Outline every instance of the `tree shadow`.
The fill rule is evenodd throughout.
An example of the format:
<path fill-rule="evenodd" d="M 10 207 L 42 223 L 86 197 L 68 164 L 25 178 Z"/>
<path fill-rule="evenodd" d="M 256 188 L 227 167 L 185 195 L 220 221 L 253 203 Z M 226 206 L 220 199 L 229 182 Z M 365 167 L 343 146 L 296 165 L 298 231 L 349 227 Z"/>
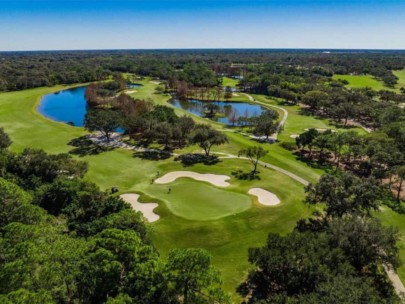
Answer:
<path fill-rule="evenodd" d="M 259 171 L 253 172 L 254 171 L 246 172 L 245 172 L 241 170 L 239 170 L 231 172 L 232 175 L 239 180 L 261 180 L 260 176 L 259 175 L 260 172 Z"/>
<path fill-rule="evenodd" d="M 133 153 L 133 157 L 142 159 L 143 160 L 151 160 L 156 161 L 163 160 L 167 159 L 171 157 L 171 153 L 167 151 L 153 150 L 150 150 L 146 151 L 138 151 Z"/>
<path fill-rule="evenodd" d="M 208 166 L 213 165 L 214 165 L 220 162 L 220 159 L 215 155 L 211 155 L 207 156 L 203 154 L 196 154 L 191 153 L 187 154 L 181 155 L 175 158 L 175 161 L 180 161 L 183 165 L 185 167 L 193 166 L 194 164 L 201 163 Z"/>
<path fill-rule="evenodd" d="M 307 157 L 306 155 L 301 152 L 297 151 L 292 154 L 295 156 L 295 159 L 304 163 L 308 166 L 315 169 L 322 169 L 326 171 L 329 171 L 333 169 L 333 167 L 329 164 L 326 162 L 321 163 L 312 158 Z"/>
<path fill-rule="evenodd" d="M 69 151 L 69 154 L 73 154 L 82 157 L 90 155 L 97 155 L 104 152 L 110 151 L 114 149 L 113 147 L 109 147 L 101 146 L 96 144 L 85 136 L 81 136 L 83 137 L 76 138 L 71 140 L 68 144 L 69 145 L 75 147 L 75 148 Z"/>

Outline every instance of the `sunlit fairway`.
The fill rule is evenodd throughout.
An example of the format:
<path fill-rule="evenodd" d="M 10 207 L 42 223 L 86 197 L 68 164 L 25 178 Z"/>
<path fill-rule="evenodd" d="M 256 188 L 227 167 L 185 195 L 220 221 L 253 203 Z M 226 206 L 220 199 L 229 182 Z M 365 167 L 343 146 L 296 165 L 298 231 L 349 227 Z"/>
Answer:
<path fill-rule="evenodd" d="M 394 89 L 387 86 L 381 81 L 370 75 L 333 75 L 333 79 L 337 80 L 339 79 L 348 81 L 349 83 L 347 86 L 350 88 L 364 88 L 368 87 L 372 89 L 377 91 L 382 90 L 389 90 L 399 92 L 400 87 L 405 87 L 405 69 L 403 70 L 393 71 L 393 74 L 398 78 L 398 82 Z"/>
<path fill-rule="evenodd" d="M 259 180 L 239 180 L 232 176 L 232 172 L 239 170 L 247 172 L 251 169 L 251 165 L 247 160 L 233 159 L 222 159 L 217 165 L 207 166 L 200 164 L 185 168 L 172 158 L 161 161 L 150 161 L 135 157 L 131 151 L 118 149 L 95 155 L 90 155 L 79 158 L 88 162 L 89 170 L 85 179 L 96 183 L 103 189 L 107 190 L 114 186 L 118 187 L 119 194 L 135 192 L 141 194 L 140 200 L 144 202 L 155 202 L 160 205 L 154 211 L 160 215 L 160 219 L 151 225 L 152 237 L 155 245 L 164 257 L 170 249 L 178 247 L 204 247 L 212 253 L 215 266 L 222 272 L 226 289 L 233 293 L 246 274 L 249 268 L 247 257 L 248 248 L 260 246 L 264 243 L 269 232 L 285 234 L 291 231 L 299 219 L 309 216 L 313 210 L 303 203 L 305 195 L 303 185 L 283 174 L 268 168 L 260 167 Z M 0 127 L 4 127 L 13 140 L 12 151 L 21 151 L 24 147 L 40 148 L 51 153 L 69 152 L 74 148 L 68 145 L 69 141 L 86 134 L 84 129 L 70 126 L 48 120 L 36 112 L 35 106 L 42 95 L 65 88 L 59 86 L 50 88 L 41 88 L 0 94 Z M 324 172 L 322 168 L 311 168 L 278 143 L 273 145 L 263 144 L 270 153 L 263 160 L 287 170 L 313 183 Z M 161 175 L 178 170 L 190 170 L 202 173 L 222 174 L 231 176 L 229 187 L 219 188 L 206 183 L 183 178 L 165 185 L 151 184 L 151 180 L 155 178 L 158 170 Z M 278 138 L 282 141 L 294 141 L 289 135 L 302 133 L 307 128 L 337 128 L 325 120 L 301 115 L 297 106 L 282 106 L 289 112 L 289 117 L 283 131 Z M 228 130 L 229 144 L 213 148 L 214 151 L 235 154 L 242 148 L 258 144 L 247 137 Z M 138 82 L 144 85 L 131 95 L 135 98 L 151 98 L 155 103 L 167 105 L 168 96 L 155 93 L 157 85 L 147 78 Z M 251 187 L 261 187 L 276 194 L 282 203 L 278 206 L 268 207 L 258 204 L 257 198 L 246 194 Z M 405 236 L 405 217 L 384 207 L 381 217 L 386 224 L 395 224 L 399 229 L 401 234 Z M 225 126 L 191 115 L 196 121 L 209 123 L 217 129 L 224 130 Z M 253 95 L 258 101 L 280 106 L 277 101 L 258 95 Z M 191 146 L 175 153 L 200 152 L 199 147 Z M 400 277 L 405 281 L 405 266 L 398 270 Z M 177 108 L 175 112 L 181 116 L 187 113 Z M 405 250 L 401 250 L 401 255 L 405 260 Z M 359 132 L 365 132 L 359 128 L 352 128 Z M 405 249 L 404 237 L 401 242 Z M 169 195 L 168 188 L 172 189 Z"/>
<path fill-rule="evenodd" d="M 236 88 L 238 83 L 239 83 L 239 80 L 238 79 L 234 79 L 229 77 L 223 77 L 223 79 L 222 86 L 225 87 L 229 86 L 230 87 Z"/>

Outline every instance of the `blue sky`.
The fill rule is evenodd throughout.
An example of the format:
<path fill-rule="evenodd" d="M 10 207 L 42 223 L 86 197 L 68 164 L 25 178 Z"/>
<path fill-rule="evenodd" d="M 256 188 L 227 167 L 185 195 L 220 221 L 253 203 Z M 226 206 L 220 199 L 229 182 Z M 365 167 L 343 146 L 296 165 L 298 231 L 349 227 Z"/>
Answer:
<path fill-rule="evenodd" d="M 385 49 L 405 49 L 405 0 L 339 0 L 334 1 L 326 0 L 232 0 L 109 0 L 0 0 L 0 51 L 17 50 L 107 49 L 170 48 L 362 48 Z"/>

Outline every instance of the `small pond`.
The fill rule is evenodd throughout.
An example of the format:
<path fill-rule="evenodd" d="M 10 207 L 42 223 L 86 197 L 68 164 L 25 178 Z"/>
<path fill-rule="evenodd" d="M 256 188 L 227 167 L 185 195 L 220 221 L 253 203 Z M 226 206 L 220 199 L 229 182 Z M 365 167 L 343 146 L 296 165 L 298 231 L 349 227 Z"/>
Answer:
<path fill-rule="evenodd" d="M 127 88 L 134 89 L 139 88 L 143 86 L 142 84 L 134 83 L 129 83 L 128 85 L 127 83 Z"/>
<path fill-rule="evenodd" d="M 251 104 L 243 102 L 206 102 L 204 101 L 191 99 L 182 101 L 177 99 L 173 99 L 169 102 L 174 106 L 201 117 L 206 117 L 207 107 L 206 109 L 207 104 L 212 103 L 218 106 L 215 117 L 209 118 L 215 121 L 225 124 L 231 124 L 229 117 L 232 112 L 236 112 L 238 117 L 246 117 L 259 116 L 265 109 L 260 106 L 255 104 Z"/>

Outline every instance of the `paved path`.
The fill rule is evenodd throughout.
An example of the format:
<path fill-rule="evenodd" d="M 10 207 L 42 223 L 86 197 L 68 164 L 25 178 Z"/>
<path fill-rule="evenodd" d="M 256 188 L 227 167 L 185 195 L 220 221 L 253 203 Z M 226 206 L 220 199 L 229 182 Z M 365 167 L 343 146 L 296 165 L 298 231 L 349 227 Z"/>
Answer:
<path fill-rule="evenodd" d="M 396 292 L 399 296 L 405 296 L 405 288 L 401 280 L 398 275 L 394 270 L 392 267 L 393 266 L 383 264 L 385 270 L 389 278 L 393 285 Z"/>
<path fill-rule="evenodd" d="M 277 140 L 278 133 L 280 132 L 286 121 L 288 117 L 288 111 L 285 109 L 281 107 L 265 103 L 256 100 L 250 95 L 245 93 L 241 93 L 244 95 L 252 102 L 254 102 L 261 105 L 275 108 L 280 110 L 283 112 L 283 116 L 277 128 L 276 133 L 271 136 L 273 138 L 276 140 Z"/>

